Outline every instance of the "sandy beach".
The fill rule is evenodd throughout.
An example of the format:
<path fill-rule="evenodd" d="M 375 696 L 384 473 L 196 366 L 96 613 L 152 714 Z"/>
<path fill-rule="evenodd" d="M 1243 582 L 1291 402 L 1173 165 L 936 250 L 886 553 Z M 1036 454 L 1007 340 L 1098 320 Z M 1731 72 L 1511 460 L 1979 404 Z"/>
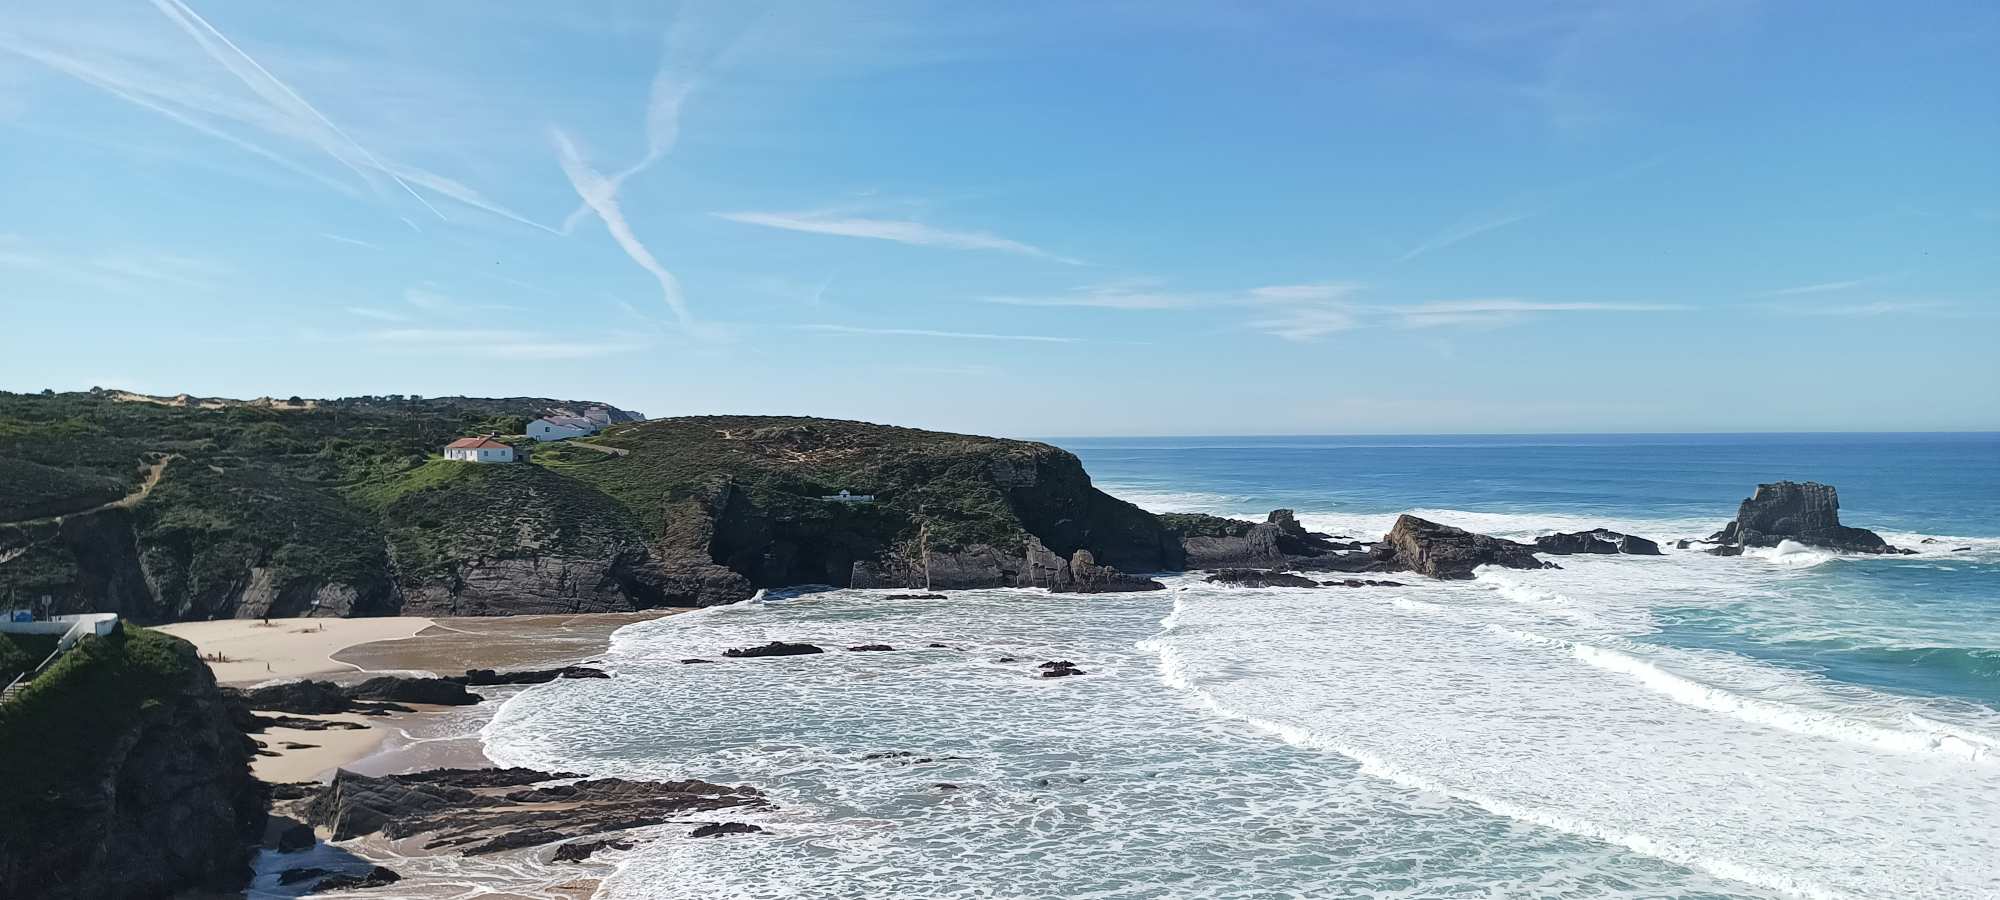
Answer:
<path fill-rule="evenodd" d="M 190 641 L 207 660 L 219 683 L 243 688 L 276 679 L 313 678 L 351 684 L 375 674 L 426 672 L 447 676 L 475 668 L 499 669 L 540 668 L 583 662 L 602 652 L 617 628 L 681 611 L 665 609 L 642 612 L 463 618 L 331 618 L 203 621 L 162 626 L 158 629 Z M 414 707 L 414 711 L 378 717 L 348 713 L 301 717 L 360 725 L 319 730 L 272 728 L 258 737 L 271 755 L 257 757 L 252 769 L 259 778 L 272 783 L 322 780 L 342 766 L 374 775 L 440 766 L 477 767 L 487 765 L 476 731 L 497 705 L 496 698 L 472 707 Z M 487 695 L 514 689 L 486 689 Z"/>

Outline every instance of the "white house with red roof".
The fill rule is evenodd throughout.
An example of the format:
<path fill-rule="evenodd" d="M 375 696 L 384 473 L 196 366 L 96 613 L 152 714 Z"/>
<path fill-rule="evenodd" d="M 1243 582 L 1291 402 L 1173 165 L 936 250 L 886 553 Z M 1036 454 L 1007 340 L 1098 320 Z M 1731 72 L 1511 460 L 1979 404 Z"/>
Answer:
<path fill-rule="evenodd" d="M 498 441 L 491 435 L 476 437 L 468 437 L 459 439 L 446 446 L 444 453 L 445 458 L 449 460 L 479 463 L 510 463 L 515 461 L 515 451 L 511 446 Z"/>

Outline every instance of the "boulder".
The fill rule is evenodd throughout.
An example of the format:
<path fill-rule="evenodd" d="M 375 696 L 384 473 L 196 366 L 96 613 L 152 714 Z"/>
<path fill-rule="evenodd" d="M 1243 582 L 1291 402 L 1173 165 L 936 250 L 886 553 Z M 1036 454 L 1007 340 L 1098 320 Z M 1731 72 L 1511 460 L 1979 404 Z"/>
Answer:
<path fill-rule="evenodd" d="M 1345 579 L 1346 580 L 1321 582 L 1322 586 L 1331 587 L 1370 587 L 1374 586 L 1385 587 L 1398 587 L 1407 586 L 1400 582 L 1383 580 Z"/>
<path fill-rule="evenodd" d="M 1842 525 L 1839 520 L 1837 491 L 1833 486 L 1812 482 L 1781 481 L 1758 486 L 1754 494 L 1742 502 L 1736 517 L 1710 538 L 1723 544 L 1744 547 L 1769 547 L 1786 540 L 1843 552 L 1862 553 L 1899 553 L 1873 531 Z"/>
<path fill-rule="evenodd" d="M 1225 568 L 1214 572 L 1205 580 L 1211 583 L 1257 588 L 1276 587 L 1308 588 L 1321 586 L 1320 582 L 1298 575 L 1261 569 L 1237 568 Z"/>
<path fill-rule="evenodd" d="M 886 652 L 895 650 L 894 646 L 883 644 L 865 644 L 861 645 L 851 646 L 846 649 L 850 652 Z"/>
<path fill-rule="evenodd" d="M 1066 660 L 1044 662 L 1038 667 L 1041 671 L 1041 678 L 1057 678 L 1088 674 L 1083 670 L 1079 669 L 1071 662 Z"/>
<path fill-rule="evenodd" d="M 1534 544 L 1538 552 L 1560 555 L 1581 554 L 1661 555 L 1661 551 L 1657 543 L 1644 538 L 1599 528 L 1592 531 L 1554 534 L 1535 538 Z"/>
<path fill-rule="evenodd" d="M 789 643 L 781 641 L 773 641 L 767 644 L 753 647 L 726 649 L 722 655 L 731 658 L 753 658 L 804 655 L 824 653 L 823 649 L 814 645 L 802 643 Z"/>
<path fill-rule="evenodd" d="M 1470 579 L 1476 566 L 1487 565 L 1524 569 L 1548 568 L 1553 566 L 1535 558 L 1533 546 L 1474 533 L 1405 514 L 1400 516 L 1382 541 L 1397 566 L 1437 579 Z"/>
<path fill-rule="evenodd" d="M 276 848 L 279 853 L 292 853 L 310 849 L 318 842 L 312 826 L 301 823 L 295 823 L 279 832 L 276 841 Z"/>

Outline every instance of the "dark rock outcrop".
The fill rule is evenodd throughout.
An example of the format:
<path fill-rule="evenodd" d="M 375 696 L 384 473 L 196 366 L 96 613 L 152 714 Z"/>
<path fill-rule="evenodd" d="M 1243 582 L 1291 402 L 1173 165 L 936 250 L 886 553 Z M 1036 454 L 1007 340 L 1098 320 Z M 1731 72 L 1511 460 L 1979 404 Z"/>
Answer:
<path fill-rule="evenodd" d="M 1356 564 L 1351 557 L 1364 546 L 1353 542 L 1339 542 L 1326 535 L 1307 531 L 1289 509 L 1272 510 L 1263 524 L 1199 514 L 1168 514 L 1160 517 L 1163 525 L 1180 541 L 1187 569 L 1249 568 L 1311 570 L 1341 569 Z"/>
<path fill-rule="evenodd" d="M 0 793 L 0 896 L 52 900 L 116 900 L 164 897 L 186 889 L 239 890 L 249 880 L 251 855 L 263 836 L 268 794 L 249 769 L 255 746 L 236 725 L 239 716 L 189 642 L 127 625 L 101 637 L 87 637 L 22 693 L 0 706 L 0 767 L 11 781 Z"/>
<path fill-rule="evenodd" d="M 848 578 L 853 587 L 876 588 L 926 584 L 949 589 L 993 587 L 1040 587 L 1056 593 L 1111 593 L 1161 590 L 1165 586 L 1150 578 L 1127 574 L 1100 562 L 1092 551 L 1080 548 L 1065 557 L 1028 535 L 1019 554 L 984 544 L 947 552 L 931 552 L 927 574 L 916 561 L 901 559 L 855 562 Z M 937 595 L 908 595 L 923 598 L 942 598 Z"/>
<path fill-rule="evenodd" d="M 463 676 L 447 676 L 445 680 L 468 686 L 489 686 L 539 684 L 561 679 L 607 679 L 612 676 L 602 670 L 586 666 L 566 666 L 562 668 L 500 672 L 488 669 L 467 670 Z"/>
<path fill-rule="evenodd" d="M 1038 667 L 1041 671 L 1041 677 L 1048 678 L 1065 677 L 1088 674 L 1068 660 L 1046 661 Z"/>
<path fill-rule="evenodd" d="M 1723 544 L 1744 547 L 1770 547 L 1786 540 L 1843 552 L 1862 553 L 1900 553 L 1873 531 L 1842 525 L 1839 520 L 1837 491 L 1833 486 L 1812 482 L 1781 481 L 1758 486 L 1754 494 L 1742 502 L 1736 517 L 1710 538 Z"/>
<path fill-rule="evenodd" d="M 1225 568 L 1212 573 L 1206 580 L 1212 583 L 1254 588 L 1281 587 L 1304 588 L 1321 586 L 1320 582 L 1303 576 L 1261 569 L 1235 568 Z"/>
<path fill-rule="evenodd" d="M 1662 555 L 1658 544 L 1645 538 L 1600 528 L 1591 531 L 1553 534 L 1535 538 L 1534 544 L 1537 552 L 1559 555 L 1594 554 Z"/>
<path fill-rule="evenodd" d="M 1384 580 L 1344 579 L 1345 580 L 1321 582 L 1322 586 L 1331 587 L 1398 587 L 1407 586 L 1400 582 Z"/>
<path fill-rule="evenodd" d="M 353 698 L 344 690 L 329 681 L 299 680 L 240 691 L 238 695 L 244 706 L 250 709 L 292 713 L 302 715 L 319 715 L 346 712 L 353 708 Z"/>
<path fill-rule="evenodd" d="M 654 782 L 607 778 L 548 784 L 576 776 L 522 769 L 490 770 L 447 769 L 371 778 L 340 770 L 332 782 L 297 808 L 337 841 L 379 832 L 392 840 L 428 834 L 426 849 L 449 848 L 469 856 L 596 837 L 671 822 L 686 814 L 728 809 L 762 809 L 770 805 L 757 790 L 696 781 Z"/>
<path fill-rule="evenodd" d="M 865 644 L 861 645 L 851 646 L 846 649 L 850 652 L 886 652 L 895 650 L 894 646 L 883 644 Z"/>
<path fill-rule="evenodd" d="M 717 837 L 731 835 L 764 833 L 764 829 L 753 824 L 733 822 L 703 824 L 689 832 L 689 836 L 696 838 Z"/>
<path fill-rule="evenodd" d="M 346 689 L 347 695 L 352 699 L 440 705 L 472 705 L 480 702 L 483 698 L 466 690 L 464 684 L 441 678 L 390 676 L 378 676 Z"/>
<path fill-rule="evenodd" d="M 821 647 L 803 643 L 789 643 L 781 641 L 773 641 L 764 645 L 741 648 L 733 648 L 725 650 L 723 656 L 731 658 L 755 658 L 817 654 L 825 652 Z"/>
<path fill-rule="evenodd" d="M 601 850 L 610 850 L 621 851 L 633 849 L 634 844 L 630 841 L 608 839 L 592 841 L 574 841 L 564 844 L 557 848 L 552 857 L 552 861 L 575 862 L 585 861 Z"/>
<path fill-rule="evenodd" d="M 314 893 L 347 890 L 356 890 L 382 887 L 399 882 L 402 878 L 399 874 L 385 867 L 377 865 L 364 873 L 338 873 L 326 876 L 314 885 Z"/>
<path fill-rule="evenodd" d="M 1535 558 L 1533 546 L 1474 533 L 1405 514 L 1399 517 L 1382 542 L 1392 555 L 1391 561 L 1398 567 L 1439 579 L 1469 579 L 1479 565 L 1494 565 L 1508 568 L 1531 569 L 1547 568 L 1552 565 Z"/>

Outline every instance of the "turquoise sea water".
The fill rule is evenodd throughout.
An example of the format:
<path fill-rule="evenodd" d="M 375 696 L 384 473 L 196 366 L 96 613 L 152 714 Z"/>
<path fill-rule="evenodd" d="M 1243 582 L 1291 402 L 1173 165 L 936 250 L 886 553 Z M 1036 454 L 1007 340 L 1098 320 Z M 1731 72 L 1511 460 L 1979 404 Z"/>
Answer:
<path fill-rule="evenodd" d="M 628 627 L 604 659 L 617 677 L 537 685 L 509 700 L 483 734 L 495 761 L 580 772 L 749 782 L 767 788 L 780 809 L 751 816 L 771 833 L 737 841 L 696 841 L 674 826 L 608 862 L 602 897 L 1646 897 L 2000 897 L 2000 436 L 1865 435 L 1067 440 L 1102 487 L 1150 508 L 1255 516 L 1282 505 L 1329 533 L 1373 537 L 1404 511 L 1489 533 L 1518 537 L 1603 524 L 1666 541 L 1713 532 L 1760 481 L 1814 478 L 1840 487 L 1844 517 L 1920 554 L 1856 559 L 1790 546 L 1730 559 L 1670 550 L 1664 557 L 1564 557 L 1560 571 L 1482 571 L 1473 581 L 1361 589 L 1234 590 L 1175 575 L 1159 594 L 1066 598 L 1028 590 L 962 591 L 943 601 L 897 601 L 877 591 L 800 592 Z M 778 638 L 834 648 L 820 656 L 683 665 L 678 660 Z M 1033 664 L 1068 658 L 1089 675 L 1040 680 Z M 513 874 L 546 887 L 575 869 L 526 867 Z M 846 645 L 895 644 L 896 653 L 845 653 Z"/>

